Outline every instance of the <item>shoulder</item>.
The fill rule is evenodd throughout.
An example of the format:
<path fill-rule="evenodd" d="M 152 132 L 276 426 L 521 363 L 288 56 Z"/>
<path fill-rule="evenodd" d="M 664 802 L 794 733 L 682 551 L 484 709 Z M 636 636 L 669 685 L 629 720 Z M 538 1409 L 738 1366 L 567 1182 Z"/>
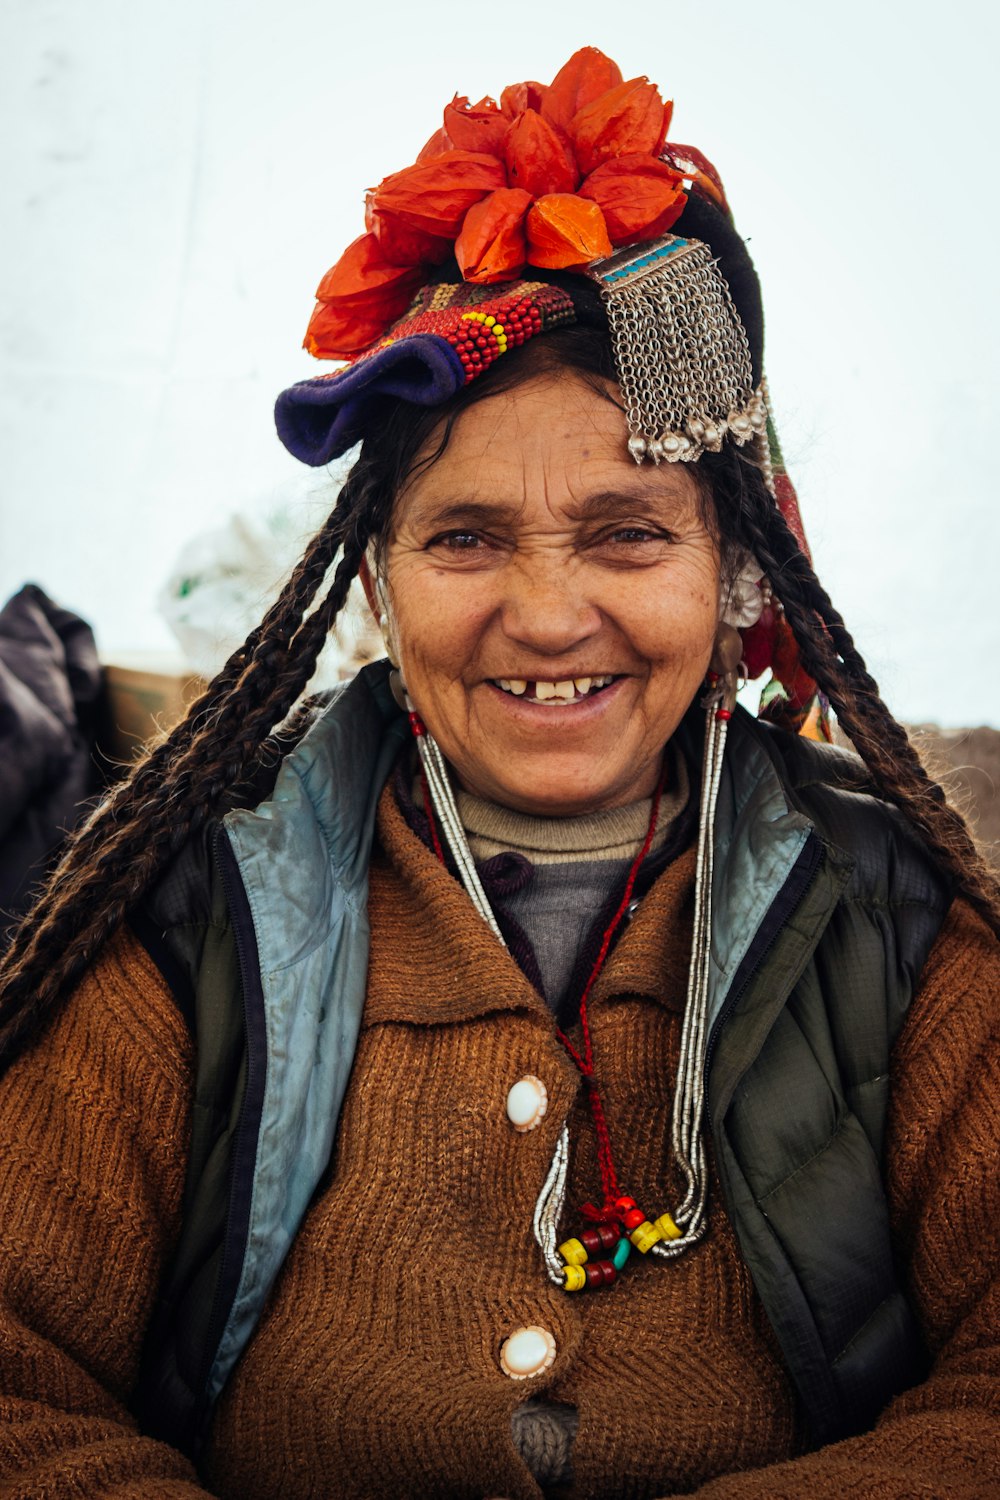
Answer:
<path fill-rule="evenodd" d="M 819 743 L 751 719 L 743 726 L 767 752 L 791 806 L 810 820 L 822 842 L 847 856 L 852 869 L 845 893 L 850 898 L 888 906 L 924 905 L 942 921 L 954 895 L 954 882 L 944 874 L 904 811 L 879 795 L 866 765 L 855 752 L 833 745 Z"/>

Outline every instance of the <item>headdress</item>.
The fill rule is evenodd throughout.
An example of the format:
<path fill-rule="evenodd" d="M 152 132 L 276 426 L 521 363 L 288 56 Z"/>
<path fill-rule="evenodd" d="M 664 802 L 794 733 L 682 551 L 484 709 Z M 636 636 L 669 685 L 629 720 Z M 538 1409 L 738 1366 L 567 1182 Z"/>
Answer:
<path fill-rule="evenodd" d="M 753 444 L 778 505 L 805 550 L 798 504 L 767 412 L 760 285 L 743 241 L 735 229 L 719 174 L 698 149 L 666 140 L 673 107 L 645 77 L 624 81 L 618 67 L 594 47 L 576 52 L 547 87 L 532 81 L 503 89 L 499 102 L 455 96 L 414 165 L 390 175 L 367 195 L 365 231 L 322 278 L 304 344 L 319 359 L 345 362 L 329 372 L 294 384 L 279 396 L 275 412 L 278 435 L 292 454 L 313 467 L 325 465 L 369 434 L 385 397 L 430 407 L 442 404 L 514 348 L 564 323 L 610 328 L 628 419 L 627 442 L 636 460 L 691 461 L 728 440 Z M 791 631 L 765 594 L 756 625 L 743 618 L 744 664 L 751 679 L 773 669 L 760 711 L 784 726 L 828 739 L 825 706 L 800 664 Z"/>
<path fill-rule="evenodd" d="M 698 150 L 666 142 L 672 108 L 645 77 L 624 81 L 616 65 L 592 47 L 576 52 L 548 87 L 526 82 L 473 105 L 457 96 L 415 164 L 386 178 L 368 197 L 366 229 L 322 280 L 304 344 L 317 357 L 346 361 L 345 367 L 294 385 L 280 396 L 275 410 L 279 435 L 292 453 L 309 464 L 323 465 L 369 434 L 386 397 L 432 407 L 454 395 L 517 346 L 572 321 L 609 329 L 628 427 L 627 447 L 636 462 L 690 462 L 726 443 L 752 444 L 770 490 L 804 548 L 801 520 L 768 414 L 762 362 L 763 326 L 757 275 L 732 221 L 718 174 Z M 801 669 L 792 637 L 753 558 L 748 556 L 720 605 L 720 625 L 705 698 L 706 733 L 697 861 L 694 942 L 673 1118 L 672 1153 L 687 1186 L 682 1202 L 653 1221 L 619 1191 L 590 1056 L 585 993 L 581 1002 L 584 1053 L 562 1039 L 586 1079 L 598 1137 L 604 1199 L 591 1229 L 557 1246 L 568 1159 L 565 1129 L 536 1207 L 534 1230 L 550 1276 L 568 1290 L 611 1283 L 633 1247 L 672 1259 L 704 1233 L 707 1168 L 702 1133 L 705 1027 L 711 942 L 712 832 L 727 732 L 741 672 L 776 668 L 765 711 L 798 729 L 813 709 L 815 685 Z M 435 815 L 469 897 L 502 942 L 461 824 L 445 759 L 397 680 L 420 749 L 433 836 L 443 860 Z M 625 911 L 637 861 L 616 924 Z"/>

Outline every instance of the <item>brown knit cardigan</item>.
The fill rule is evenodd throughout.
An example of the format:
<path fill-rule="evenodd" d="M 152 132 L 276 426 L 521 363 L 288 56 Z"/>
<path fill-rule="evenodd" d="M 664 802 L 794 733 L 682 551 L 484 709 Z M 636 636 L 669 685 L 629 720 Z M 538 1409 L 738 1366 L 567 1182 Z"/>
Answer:
<path fill-rule="evenodd" d="M 594 1195 L 598 1175 L 578 1078 L 555 1039 L 549 1012 L 385 794 L 371 884 L 372 958 L 363 1030 L 332 1162 L 248 1349 L 222 1396 L 200 1480 L 180 1455 L 138 1434 L 126 1409 L 145 1326 L 180 1217 L 193 1063 L 191 1042 L 159 972 L 132 937 L 117 937 L 40 1044 L 7 1077 L 0 1102 L 0 1496 L 231 1497 L 536 1497 L 542 1494 L 511 1442 L 511 1413 L 531 1395 L 579 1410 L 570 1496 L 606 1500 L 694 1493 L 708 1500 L 1000 1497 L 1000 1172 L 998 1168 L 1000 948 L 966 906 L 956 902 L 933 950 L 895 1054 L 887 1182 L 899 1261 L 935 1360 L 931 1378 L 890 1405 L 873 1432 L 810 1454 L 775 1343 L 714 1191 L 707 1241 L 675 1264 L 632 1260 L 615 1288 L 571 1298 L 546 1281 L 531 1231 L 531 1212 L 561 1124 L 569 1118 L 574 1145 L 569 1202 Z M 609 962 L 591 1001 L 595 1049 L 622 1180 L 658 1211 L 676 1194 L 663 1162 L 691 928 L 692 861 L 687 855 L 661 875 Z M 527 1324 L 544 1325 L 556 1339 L 556 1362 L 536 1381 L 511 1381 L 498 1364 L 502 1339 Z M 503 1109 L 509 1084 L 528 1072 L 545 1079 L 550 1108 L 536 1131 L 514 1133 Z"/>

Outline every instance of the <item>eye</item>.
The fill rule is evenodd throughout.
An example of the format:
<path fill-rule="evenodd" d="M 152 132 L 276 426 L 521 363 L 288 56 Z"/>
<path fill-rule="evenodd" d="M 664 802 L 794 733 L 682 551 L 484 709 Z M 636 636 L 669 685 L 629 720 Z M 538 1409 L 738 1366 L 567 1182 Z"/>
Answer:
<path fill-rule="evenodd" d="M 437 533 L 426 543 L 425 550 L 436 558 L 441 565 L 468 568 L 492 567 L 505 553 L 499 540 L 479 530 L 456 528 Z"/>
<path fill-rule="evenodd" d="M 599 533 L 591 543 L 591 549 L 601 561 L 639 566 L 660 561 L 676 540 L 672 533 L 648 524 L 634 523 L 615 527 Z"/>
<path fill-rule="evenodd" d="M 483 539 L 478 533 L 470 531 L 454 531 L 437 534 L 429 543 L 429 547 L 442 547 L 455 551 L 471 551 L 483 545 Z"/>
<path fill-rule="evenodd" d="M 610 539 L 615 542 L 626 544 L 639 544 L 650 541 L 661 541 L 666 539 L 663 534 L 640 526 L 620 527 L 610 534 Z"/>

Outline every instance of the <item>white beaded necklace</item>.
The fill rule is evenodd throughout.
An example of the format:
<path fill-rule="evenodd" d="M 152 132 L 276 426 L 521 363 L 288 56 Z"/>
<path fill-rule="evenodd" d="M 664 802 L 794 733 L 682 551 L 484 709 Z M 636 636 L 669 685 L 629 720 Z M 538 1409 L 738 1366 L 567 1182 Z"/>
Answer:
<path fill-rule="evenodd" d="M 714 826 L 729 720 L 734 707 L 741 642 L 737 630 L 721 625 L 707 691 L 701 705 L 707 710 L 695 877 L 695 904 L 693 941 L 672 1114 L 671 1152 L 686 1185 L 683 1199 L 671 1214 L 663 1216 L 676 1226 L 675 1238 L 660 1237 L 645 1246 L 662 1259 L 674 1259 L 702 1239 L 706 1227 L 707 1161 L 702 1129 L 705 1105 L 704 1077 L 711 929 Z M 476 910 L 503 946 L 507 947 L 482 885 L 457 808 L 446 761 L 403 689 L 398 672 L 394 672 L 393 692 L 409 714 L 432 803 L 463 884 Z M 564 1124 L 533 1212 L 533 1231 L 551 1281 L 566 1286 L 567 1266 L 558 1250 L 559 1224 L 564 1208 L 569 1161 L 569 1132 Z"/>

